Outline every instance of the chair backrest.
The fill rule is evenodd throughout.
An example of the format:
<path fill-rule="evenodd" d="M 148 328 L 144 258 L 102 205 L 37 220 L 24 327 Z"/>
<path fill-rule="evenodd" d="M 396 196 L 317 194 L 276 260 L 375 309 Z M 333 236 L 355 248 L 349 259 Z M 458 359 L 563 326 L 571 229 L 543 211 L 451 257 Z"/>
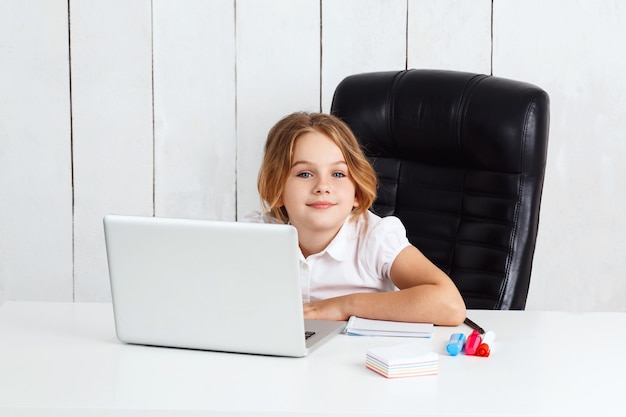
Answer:
<path fill-rule="evenodd" d="M 331 112 L 345 121 L 352 128 L 379 175 L 379 188 L 373 211 L 382 216 L 395 215 L 405 223 L 409 240 L 451 277 L 459 289 L 469 309 L 523 309 L 526 302 L 536 241 L 547 151 L 549 124 L 549 98 L 545 91 L 531 84 L 497 77 L 463 72 L 436 70 L 407 70 L 359 74 L 346 77 L 335 90 Z"/>

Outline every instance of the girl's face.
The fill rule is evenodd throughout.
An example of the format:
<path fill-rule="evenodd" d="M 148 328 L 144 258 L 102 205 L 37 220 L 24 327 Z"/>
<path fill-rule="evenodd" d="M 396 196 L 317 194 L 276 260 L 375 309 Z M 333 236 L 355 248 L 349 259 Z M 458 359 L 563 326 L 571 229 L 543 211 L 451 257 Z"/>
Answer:
<path fill-rule="evenodd" d="M 337 233 L 354 207 L 358 206 L 358 200 L 355 194 L 355 183 L 351 177 L 344 157 L 339 147 L 328 137 L 324 134 L 319 132 L 308 132 L 296 139 L 293 150 L 292 166 L 287 179 L 281 201 L 287 212 L 291 223 L 298 229 L 299 233 Z"/>

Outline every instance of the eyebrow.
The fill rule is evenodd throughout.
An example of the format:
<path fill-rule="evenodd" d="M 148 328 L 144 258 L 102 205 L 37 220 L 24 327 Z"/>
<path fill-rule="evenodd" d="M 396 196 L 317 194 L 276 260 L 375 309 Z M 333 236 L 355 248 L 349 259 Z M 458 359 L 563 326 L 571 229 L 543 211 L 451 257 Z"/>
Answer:
<path fill-rule="evenodd" d="M 300 160 L 302 161 L 296 161 L 291 165 L 291 169 L 292 168 L 298 165 L 313 165 L 316 163 L 304 160 Z M 330 164 L 331 166 L 342 165 L 346 165 L 347 167 L 347 162 L 343 161 L 345 160 L 339 160 L 341 161 L 337 161 Z"/>

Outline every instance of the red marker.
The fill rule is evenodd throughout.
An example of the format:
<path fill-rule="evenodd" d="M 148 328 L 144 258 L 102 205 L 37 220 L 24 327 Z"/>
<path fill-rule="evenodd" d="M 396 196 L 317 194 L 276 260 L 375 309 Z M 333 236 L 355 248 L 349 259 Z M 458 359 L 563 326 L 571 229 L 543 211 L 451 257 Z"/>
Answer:
<path fill-rule="evenodd" d="M 476 355 L 477 350 L 480 345 L 482 341 L 481 335 L 478 330 L 473 330 L 471 334 L 468 337 L 465 346 L 465 355 Z"/>
<path fill-rule="evenodd" d="M 484 335 L 481 343 L 476 351 L 476 355 L 484 357 L 489 357 L 491 348 L 493 346 L 493 342 L 495 338 L 495 333 L 491 331 L 487 331 Z"/>

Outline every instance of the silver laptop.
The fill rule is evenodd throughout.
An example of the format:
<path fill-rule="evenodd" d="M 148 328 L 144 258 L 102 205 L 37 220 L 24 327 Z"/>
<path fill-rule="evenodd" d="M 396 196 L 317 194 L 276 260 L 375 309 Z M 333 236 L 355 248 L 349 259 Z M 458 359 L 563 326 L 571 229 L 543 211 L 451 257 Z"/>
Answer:
<path fill-rule="evenodd" d="M 304 320 L 299 275 L 297 232 L 294 227 L 286 225 L 111 215 L 103 217 L 117 338 L 126 343 L 268 355 L 301 357 L 345 328 L 345 322 Z"/>

